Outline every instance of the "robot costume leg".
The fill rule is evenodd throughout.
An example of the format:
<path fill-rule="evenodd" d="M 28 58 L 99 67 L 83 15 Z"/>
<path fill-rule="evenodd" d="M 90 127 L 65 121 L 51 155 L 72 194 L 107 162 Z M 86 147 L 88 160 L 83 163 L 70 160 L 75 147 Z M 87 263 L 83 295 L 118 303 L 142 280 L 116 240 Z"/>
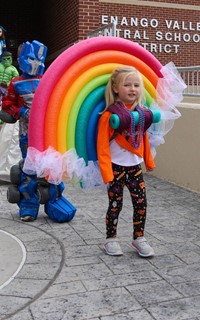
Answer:
<path fill-rule="evenodd" d="M 7 198 L 10 203 L 17 203 L 19 209 L 19 214 L 22 221 L 32 221 L 36 219 L 38 214 L 39 208 L 39 200 L 37 194 L 37 177 L 34 175 L 28 175 L 24 173 L 22 169 L 23 165 L 23 161 L 20 161 L 19 164 L 15 165 L 11 167 L 10 176 L 11 183 L 14 184 L 8 187 L 7 194 Z"/>
<path fill-rule="evenodd" d="M 76 208 L 63 196 L 62 197 L 62 193 L 64 189 L 64 183 L 62 182 L 58 185 L 52 184 L 43 179 L 39 180 L 38 181 L 38 195 L 40 204 L 44 204 L 45 206 L 44 205 L 45 212 L 52 221 L 61 223 L 64 222 L 68 222 L 73 219 L 74 216 L 76 212 Z"/>

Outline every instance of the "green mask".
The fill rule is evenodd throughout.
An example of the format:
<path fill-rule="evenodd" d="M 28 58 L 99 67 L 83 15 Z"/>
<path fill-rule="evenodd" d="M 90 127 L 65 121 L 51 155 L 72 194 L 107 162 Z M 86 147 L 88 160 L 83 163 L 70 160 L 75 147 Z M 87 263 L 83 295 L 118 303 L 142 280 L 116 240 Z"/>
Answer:
<path fill-rule="evenodd" d="M 10 56 L 3 56 L 2 59 L 2 64 L 6 67 L 10 67 L 8 66 L 12 65 L 12 57 Z"/>

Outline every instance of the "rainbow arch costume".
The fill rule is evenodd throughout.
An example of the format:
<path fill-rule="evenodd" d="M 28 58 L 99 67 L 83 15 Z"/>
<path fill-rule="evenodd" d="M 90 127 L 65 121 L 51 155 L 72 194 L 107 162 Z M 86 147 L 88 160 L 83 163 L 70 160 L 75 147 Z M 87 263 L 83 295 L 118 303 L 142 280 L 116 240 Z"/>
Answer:
<path fill-rule="evenodd" d="M 152 151 L 155 157 L 157 146 L 164 142 L 164 137 L 172 128 L 175 120 L 181 116 L 176 106 L 182 99 L 182 95 L 185 85 L 173 63 L 164 66 L 149 52 L 140 45 L 129 40 L 113 37 L 95 37 L 78 42 L 66 50 L 52 63 L 43 76 L 35 94 L 32 105 L 29 122 L 29 144 L 28 151 L 24 166 L 24 170 L 29 174 L 35 174 L 39 177 L 46 177 L 50 183 L 59 184 L 62 180 L 79 182 L 85 190 L 103 184 L 99 169 L 96 148 L 97 129 L 100 113 L 105 107 L 104 91 L 112 70 L 121 65 L 131 65 L 138 69 L 142 75 L 145 87 L 147 105 L 151 109 L 158 109 L 161 113 L 161 122 L 152 125 L 148 129 Z"/>

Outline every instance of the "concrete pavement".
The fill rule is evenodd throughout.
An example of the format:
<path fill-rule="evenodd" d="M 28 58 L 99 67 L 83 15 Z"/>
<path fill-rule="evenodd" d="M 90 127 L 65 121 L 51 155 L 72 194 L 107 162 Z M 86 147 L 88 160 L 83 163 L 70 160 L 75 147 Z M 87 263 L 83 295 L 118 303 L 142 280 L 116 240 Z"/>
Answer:
<path fill-rule="evenodd" d="M 0 230 L 0 289 L 8 285 L 9 282 L 15 277 L 22 267 L 26 259 L 26 250 L 23 244 L 18 238 L 7 232 L 2 230 Z"/>
<path fill-rule="evenodd" d="M 17 205 L 8 203 L 6 197 L 7 185 L 2 183 L 0 187 L 0 320 L 8 319 L 15 320 L 200 320 L 200 199 L 199 195 L 149 175 L 145 174 L 148 200 L 148 214 L 145 236 L 153 247 L 156 254 L 153 258 L 145 259 L 138 256 L 130 246 L 132 231 L 132 211 L 129 194 L 125 191 L 124 205 L 119 224 L 119 236 L 124 255 L 119 257 L 111 257 L 105 254 L 102 247 L 105 237 L 105 214 L 107 207 L 107 195 L 99 189 L 86 192 L 67 184 L 64 194 L 78 209 L 74 218 L 70 223 L 58 224 L 50 221 L 44 213 L 42 206 L 37 220 L 32 223 L 22 223 L 19 219 Z"/>

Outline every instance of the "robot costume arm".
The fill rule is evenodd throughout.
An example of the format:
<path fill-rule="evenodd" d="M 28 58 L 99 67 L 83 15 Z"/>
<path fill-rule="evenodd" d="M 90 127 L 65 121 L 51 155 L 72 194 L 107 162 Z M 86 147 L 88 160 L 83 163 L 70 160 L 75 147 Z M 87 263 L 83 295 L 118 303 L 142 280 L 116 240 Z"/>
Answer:
<path fill-rule="evenodd" d="M 6 112 L 16 119 L 17 120 L 18 120 L 20 116 L 19 114 L 20 108 L 23 104 L 23 101 L 20 101 L 20 98 L 16 91 L 14 87 L 14 80 L 11 80 L 10 84 L 8 88 L 8 92 L 7 95 L 3 97 L 2 102 L 2 110 Z"/>

